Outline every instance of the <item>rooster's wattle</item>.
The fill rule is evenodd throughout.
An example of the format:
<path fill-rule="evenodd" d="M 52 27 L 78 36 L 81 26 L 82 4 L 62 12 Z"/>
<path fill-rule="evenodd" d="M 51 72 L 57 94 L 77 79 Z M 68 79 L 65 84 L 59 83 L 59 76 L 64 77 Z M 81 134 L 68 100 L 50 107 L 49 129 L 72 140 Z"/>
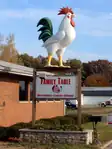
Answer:
<path fill-rule="evenodd" d="M 42 27 L 37 31 L 41 31 L 40 35 L 39 36 L 39 40 L 43 40 L 44 43 L 43 46 L 44 47 L 47 49 L 48 55 L 48 61 L 47 66 L 51 66 L 51 61 L 54 54 L 56 53 L 58 57 L 59 61 L 59 66 L 63 67 L 63 64 L 62 57 L 64 53 L 67 46 L 75 39 L 76 35 L 75 28 L 74 30 L 75 24 L 73 20 L 73 17 L 75 17 L 75 15 L 72 10 L 72 9 L 67 7 L 65 8 L 61 8 L 58 14 L 59 15 L 65 15 L 59 27 L 58 31 L 54 36 L 53 33 L 53 28 L 51 20 L 48 18 L 43 18 L 38 22 L 37 27 L 40 25 L 42 25 Z"/>

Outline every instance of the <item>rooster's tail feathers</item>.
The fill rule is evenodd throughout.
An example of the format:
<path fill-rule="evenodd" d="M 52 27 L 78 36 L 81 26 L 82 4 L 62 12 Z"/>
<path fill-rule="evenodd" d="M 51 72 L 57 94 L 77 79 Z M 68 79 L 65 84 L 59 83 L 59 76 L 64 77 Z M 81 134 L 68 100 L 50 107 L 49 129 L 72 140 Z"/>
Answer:
<path fill-rule="evenodd" d="M 44 42 L 53 35 L 53 28 L 51 20 L 48 18 L 44 18 L 40 19 L 40 20 L 37 25 L 37 28 L 39 25 L 43 25 L 42 26 L 38 31 L 42 31 L 41 32 L 38 38 L 40 41 L 42 38 L 43 42 Z"/>

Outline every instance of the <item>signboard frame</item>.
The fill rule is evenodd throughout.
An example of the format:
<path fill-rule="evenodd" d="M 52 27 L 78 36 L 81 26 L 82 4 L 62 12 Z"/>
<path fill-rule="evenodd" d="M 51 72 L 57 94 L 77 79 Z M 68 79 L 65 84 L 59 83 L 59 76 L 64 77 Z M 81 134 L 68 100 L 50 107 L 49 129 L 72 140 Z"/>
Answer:
<path fill-rule="evenodd" d="M 34 69 L 33 72 L 33 91 L 32 106 L 32 126 L 36 125 L 35 124 L 36 118 L 36 102 L 40 100 L 38 99 L 36 99 L 36 81 L 37 73 L 38 71 L 51 72 L 55 74 L 58 74 L 58 72 L 65 73 L 63 74 L 68 73 L 76 74 L 77 76 L 77 99 L 78 103 L 77 116 L 78 117 L 77 121 L 78 127 L 81 127 L 81 69 L 79 68 L 80 69 L 76 68 L 72 68 L 62 67 L 63 68 L 59 67 L 43 67 L 45 68 L 38 69 Z"/>

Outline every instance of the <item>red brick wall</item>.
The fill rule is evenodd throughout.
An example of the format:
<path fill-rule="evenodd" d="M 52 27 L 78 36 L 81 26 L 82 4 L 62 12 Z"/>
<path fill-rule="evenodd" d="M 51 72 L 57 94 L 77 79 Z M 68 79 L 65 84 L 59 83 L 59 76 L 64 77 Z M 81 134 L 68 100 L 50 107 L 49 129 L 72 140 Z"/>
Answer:
<path fill-rule="evenodd" d="M 18 89 L 19 91 L 19 82 L 18 81 L 13 79 L 12 81 L 6 78 L 7 77 L 1 78 L 0 76 L 0 102 L 3 101 L 8 101 L 6 100 L 12 101 L 13 99 L 14 103 L 15 101 L 16 103 L 19 98 Z"/>
<path fill-rule="evenodd" d="M 32 117 L 32 105 L 30 102 L 30 101 L 26 103 L 24 102 L 19 102 L 19 79 L 21 79 L 21 77 L 16 78 L 16 77 L 10 75 L 10 77 L 7 75 L 2 76 L 4 75 L 0 76 L 0 106 L 5 100 L 5 106 L 1 108 L 0 109 L 0 126 L 8 126 L 18 122 L 27 122 L 31 121 Z M 51 101 L 53 102 L 43 102 L 37 103 L 36 119 L 45 118 L 53 117 L 57 116 L 61 116 L 64 115 L 64 109 L 63 101 L 55 102 Z M 27 94 L 30 96 L 30 93 Z"/>

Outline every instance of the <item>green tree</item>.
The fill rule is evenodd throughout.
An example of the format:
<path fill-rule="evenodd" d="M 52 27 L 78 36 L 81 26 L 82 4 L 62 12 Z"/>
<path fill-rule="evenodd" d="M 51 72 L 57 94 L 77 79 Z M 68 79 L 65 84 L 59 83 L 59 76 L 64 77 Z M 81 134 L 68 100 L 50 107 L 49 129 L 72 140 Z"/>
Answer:
<path fill-rule="evenodd" d="M 66 64 L 72 67 L 73 68 L 81 68 L 82 66 L 82 64 L 80 60 L 74 59 L 70 59 L 66 61 Z"/>
<path fill-rule="evenodd" d="M 40 68 L 42 64 L 43 63 L 41 63 L 39 58 L 35 58 L 31 56 L 30 56 L 26 53 L 22 54 L 21 55 L 20 53 L 19 58 L 24 66 L 35 68 Z"/>

